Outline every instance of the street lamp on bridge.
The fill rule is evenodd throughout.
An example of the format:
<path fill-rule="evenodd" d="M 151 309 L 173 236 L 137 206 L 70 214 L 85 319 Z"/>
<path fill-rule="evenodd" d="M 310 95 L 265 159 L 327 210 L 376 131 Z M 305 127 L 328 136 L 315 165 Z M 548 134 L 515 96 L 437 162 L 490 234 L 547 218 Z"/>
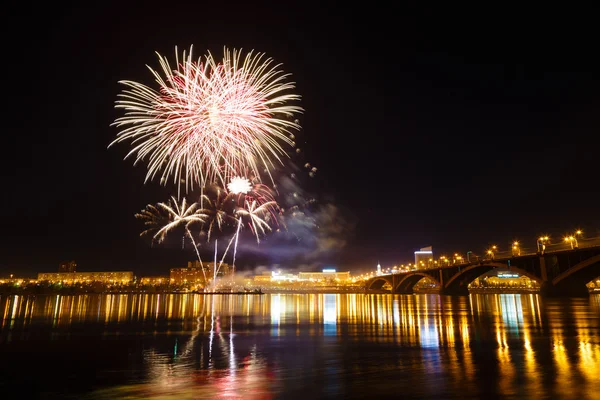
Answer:
<path fill-rule="evenodd" d="M 546 247 L 546 243 L 550 242 L 549 241 L 549 237 L 547 236 L 542 236 L 537 240 L 537 244 L 538 252 L 542 254 L 544 254 Z"/>
<path fill-rule="evenodd" d="M 564 238 L 565 242 L 571 243 L 570 244 L 572 249 L 578 248 L 578 244 L 577 240 L 575 236 L 569 236 Z"/>
<path fill-rule="evenodd" d="M 521 254 L 521 252 L 520 245 L 518 241 L 514 241 L 512 247 L 512 252 L 513 256 L 520 256 Z"/>
<path fill-rule="evenodd" d="M 455 253 L 454 256 L 454 263 L 459 263 L 459 264 L 463 262 L 463 257 L 461 256 L 457 253 Z"/>
<path fill-rule="evenodd" d="M 577 239 L 578 235 L 580 238 L 583 234 L 582 230 L 581 229 L 577 229 L 574 234 L 569 236 L 565 237 L 565 242 L 567 242 L 571 244 L 571 249 L 578 248 L 578 243 Z"/>

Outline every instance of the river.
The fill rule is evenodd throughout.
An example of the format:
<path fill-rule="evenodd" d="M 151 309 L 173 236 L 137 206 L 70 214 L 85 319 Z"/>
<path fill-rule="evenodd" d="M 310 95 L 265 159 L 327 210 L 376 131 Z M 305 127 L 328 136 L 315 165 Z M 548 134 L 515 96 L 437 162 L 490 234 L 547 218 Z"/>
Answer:
<path fill-rule="evenodd" d="M 3 398 L 62 398 L 95 399 L 137 398 L 184 399 L 190 398 L 273 399 L 366 398 L 505 399 L 600 399 L 600 294 L 581 299 L 547 299 L 534 294 L 491 294 L 456 297 L 427 294 L 414 295 L 328 294 L 201 295 L 195 294 L 120 294 L 112 295 L 40 296 L 0 296 L 0 392 Z"/>

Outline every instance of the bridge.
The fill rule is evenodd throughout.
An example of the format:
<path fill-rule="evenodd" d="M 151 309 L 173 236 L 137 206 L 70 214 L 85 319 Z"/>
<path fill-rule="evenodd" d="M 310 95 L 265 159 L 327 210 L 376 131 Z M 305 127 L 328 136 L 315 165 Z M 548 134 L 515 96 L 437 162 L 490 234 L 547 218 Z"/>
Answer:
<path fill-rule="evenodd" d="M 432 268 L 415 269 L 386 275 L 375 276 L 365 281 L 366 290 L 381 290 L 384 285 L 390 284 L 392 293 L 408 294 L 413 293 L 413 286 L 423 278 L 428 278 L 435 282 L 439 288 L 440 294 L 459 295 L 468 295 L 468 285 L 478 277 L 495 269 L 508 270 L 530 278 L 540 284 L 542 294 L 549 296 L 565 296 L 580 297 L 589 295 L 586 283 L 600 276 L 600 243 L 596 240 L 578 247 L 568 246 L 559 247 L 549 251 L 522 253 L 517 255 L 509 254 L 495 254 L 483 259 L 478 258 L 460 263 L 439 266 Z"/>

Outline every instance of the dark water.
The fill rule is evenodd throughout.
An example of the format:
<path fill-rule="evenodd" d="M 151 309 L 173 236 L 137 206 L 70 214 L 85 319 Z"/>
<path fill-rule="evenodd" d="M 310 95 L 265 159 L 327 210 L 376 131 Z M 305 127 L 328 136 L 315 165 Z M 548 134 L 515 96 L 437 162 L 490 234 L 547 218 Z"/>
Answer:
<path fill-rule="evenodd" d="M 0 296 L 0 398 L 81 398 L 85 399 L 152 398 L 168 399 L 215 398 L 269 399 L 274 398 L 398 398 L 473 399 L 518 398 L 587 399 L 600 398 L 600 295 L 584 299 L 545 300 L 535 295 L 472 295 L 468 297 L 449 297 L 434 295 L 370 295 L 354 294 L 246 295 L 217 296 L 163 295 Z"/>

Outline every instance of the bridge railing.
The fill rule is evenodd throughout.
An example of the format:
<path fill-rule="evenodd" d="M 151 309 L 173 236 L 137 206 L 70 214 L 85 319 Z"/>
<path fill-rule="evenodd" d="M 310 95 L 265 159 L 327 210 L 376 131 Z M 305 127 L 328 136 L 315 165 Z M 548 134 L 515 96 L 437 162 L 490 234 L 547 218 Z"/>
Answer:
<path fill-rule="evenodd" d="M 437 265 L 432 265 L 417 269 L 420 270 L 446 268 L 472 264 L 475 262 L 495 260 L 506 260 L 518 257 L 532 256 L 540 253 L 542 249 L 532 248 L 522 248 L 519 250 L 498 251 L 491 255 L 486 254 L 481 256 L 471 254 L 468 259 L 466 259 L 461 263 L 452 263 Z M 570 242 L 562 242 L 546 244 L 544 251 L 544 254 L 567 251 L 574 249 L 588 248 L 600 246 L 600 237 L 594 237 L 590 238 L 583 238 L 577 239 L 577 243 L 573 242 L 573 247 Z"/>
<path fill-rule="evenodd" d="M 466 259 L 461 263 L 454 263 L 429 265 L 421 268 L 417 268 L 416 270 L 427 270 L 443 268 L 449 268 L 466 265 L 482 261 L 499 260 L 506 260 L 518 257 L 532 256 L 540 253 L 541 249 L 535 248 L 521 248 L 520 252 L 511 250 L 505 251 L 496 251 L 493 256 L 487 254 L 479 256 L 478 255 L 470 254 L 468 260 Z M 600 237 L 592 237 L 590 238 L 581 238 L 577 239 L 577 242 L 573 242 L 573 247 L 572 249 L 571 242 L 562 241 L 557 243 L 550 243 L 545 245 L 544 254 L 567 251 L 574 249 L 580 249 L 600 246 Z M 398 270 L 396 273 L 402 274 L 411 272 L 413 271 L 408 271 Z"/>

